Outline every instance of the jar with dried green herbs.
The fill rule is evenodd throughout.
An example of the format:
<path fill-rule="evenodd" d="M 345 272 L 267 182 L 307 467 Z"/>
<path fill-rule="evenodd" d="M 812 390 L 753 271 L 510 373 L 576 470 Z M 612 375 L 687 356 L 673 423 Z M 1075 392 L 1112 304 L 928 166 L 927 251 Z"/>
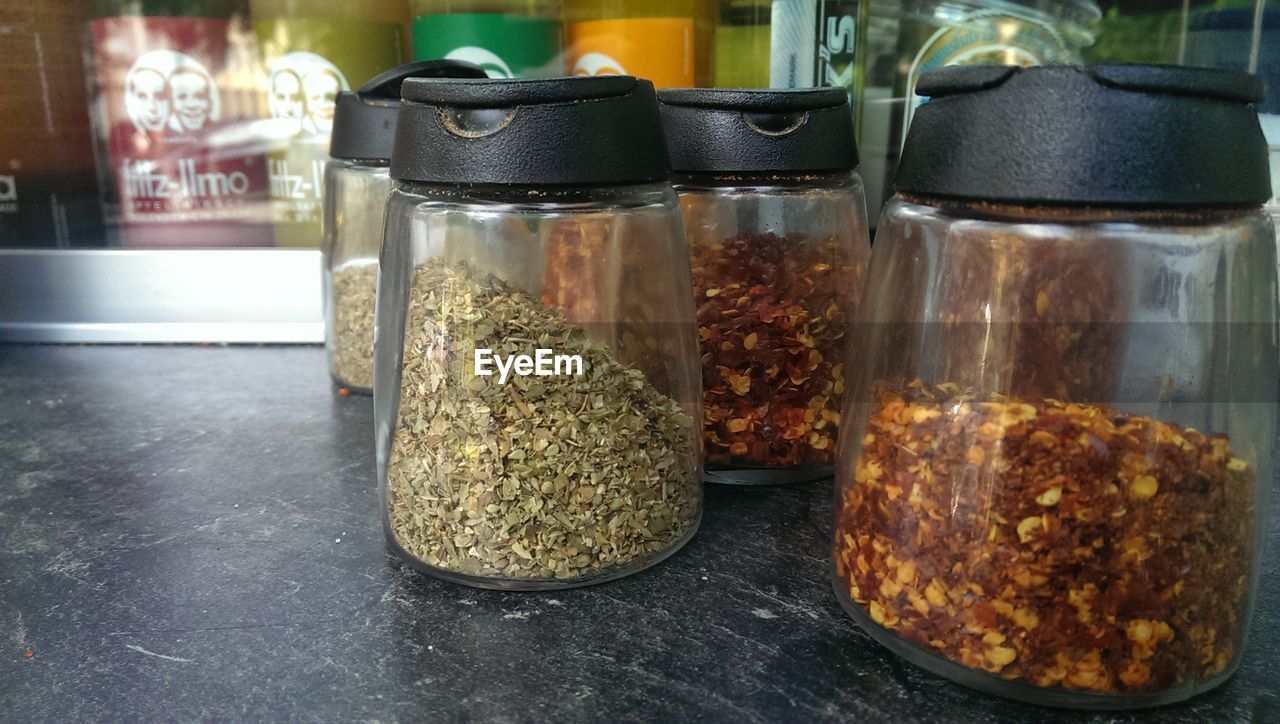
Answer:
<path fill-rule="evenodd" d="M 356 92 L 344 92 L 337 95 L 330 151 L 331 158 L 325 168 L 322 258 L 324 275 L 326 339 L 331 377 L 340 388 L 364 394 L 373 394 L 373 338 L 378 261 L 383 233 L 385 202 L 391 188 L 389 169 L 401 83 L 409 77 L 486 77 L 483 71 L 468 62 L 433 60 L 408 64 L 376 76 Z"/>
<path fill-rule="evenodd" d="M 735 484 L 802 482 L 831 476 L 846 385 L 845 350 L 870 251 L 862 184 L 857 174 L 852 111 L 843 88 L 762 91 L 709 89 L 662 91 L 660 100 L 690 251 L 703 376 L 703 437 L 707 481 Z"/>
<path fill-rule="evenodd" d="M 1249 625 L 1277 425 L 1276 254 L 1272 226 L 1260 206 L 1270 193 L 1265 148 L 1253 108 L 1261 90 L 1250 76 L 1201 70 L 1106 65 L 1087 68 L 965 68 L 926 74 L 919 88 L 932 99 L 916 114 L 897 179 L 897 194 L 882 216 L 869 273 L 878 283 L 863 299 L 852 357 L 861 361 L 842 431 L 837 464 L 834 586 L 844 607 L 874 638 L 909 660 L 966 685 L 1034 703 L 1083 708 L 1135 708 L 1183 700 L 1226 681 L 1239 662 Z M 1187 148 L 1181 135 L 1233 140 Z"/>
<path fill-rule="evenodd" d="M 695 533 L 702 512 L 697 345 L 686 245 L 668 172 L 652 85 L 628 76 L 548 80 L 407 82 L 392 165 L 396 186 L 391 195 L 378 292 L 375 405 L 378 458 L 389 547 L 411 564 L 439 577 L 475 586 L 514 589 L 560 588 L 605 581 L 641 570 L 674 553 Z"/>

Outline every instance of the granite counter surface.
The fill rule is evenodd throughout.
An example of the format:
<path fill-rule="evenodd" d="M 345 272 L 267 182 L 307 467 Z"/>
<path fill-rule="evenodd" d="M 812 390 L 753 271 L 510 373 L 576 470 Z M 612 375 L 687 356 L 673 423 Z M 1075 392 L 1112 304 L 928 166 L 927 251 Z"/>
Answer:
<path fill-rule="evenodd" d="M 653 569 L 617 582 L 569 591 L 517 594 L 470 589 L 427 577 L 400 564 L 385 552 L 374 477 L 371 399 L 334 395 L 319 348 L 0 346 L 0 720 L 205 719 L 672 721 L 1011 721 L 1044 720 L 1280 721 L 1280 530 L 1273 505 L 1259 602 L 1241 669 L 1229 683 L 1188 703 L 1141 714 L 1081 714 L 1027 706 L 971 692 L 908 664 L 874 644 L 839 608 L 829 584 L 830 484 L 747 490 L 710 487 L 702 529 L 685 549 Z"/>

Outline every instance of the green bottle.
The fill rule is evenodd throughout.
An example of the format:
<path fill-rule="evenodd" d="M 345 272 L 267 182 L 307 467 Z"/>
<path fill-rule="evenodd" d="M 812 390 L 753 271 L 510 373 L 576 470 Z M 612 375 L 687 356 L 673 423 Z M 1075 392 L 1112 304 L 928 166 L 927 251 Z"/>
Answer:
<path fill-rule="evenodd" d="M 268 165 L 276 245 L 290 247 L 320 247 L 323 181 L 337 93 L 359 87 L 375 75 L 401 64 L 406 56 L 405 38 L 408 16 L 407 0 L 368 0 L 359 3 L 342 0 L 250 0 L 254 31 L 262 53 L 260 84 L 264 93 L 269 140 Z"/>
<path fill-rule="evenodd" d="M 493 78 L 549 77 L 562 75 L 563 27 L 560 0 L 415 0 L 412 7 L 414 18 L 412 23 L 414 56 L 417 60 L 440 58 L 470 62 L 480 66 Z"/>

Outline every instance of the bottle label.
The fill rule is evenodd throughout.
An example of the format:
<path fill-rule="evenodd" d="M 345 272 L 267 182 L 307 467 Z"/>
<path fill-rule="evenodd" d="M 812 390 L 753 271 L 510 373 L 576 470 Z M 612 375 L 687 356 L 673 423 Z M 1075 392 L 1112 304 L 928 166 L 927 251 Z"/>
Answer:
<path fill-rule="evenodd" d="M 267 155 L 273 220 L 278 224 L 311 226 L 292 235 L 277 228 L 277 243 L 290 246 L 319 246 L 324 183 L 323 178 L 338 93 L 358 87 L 377 74 L 400 65 L 403 49 L 402 30 L 399 24 L 353 20 L 278 19 L 256 23 L 254 29 L 266 59 L 266 77 L 262 79 L 270 121 L 266 125 L 271 146 Z"/>
<path fill-rule="evenodd" d="M 798 88 L 828 86 L 853 88 L 858 68 L 856 62 L 860 0 L 773 0 L 771 7 L 770 72 L 770 86 L 778 88 Z"/>
<path fill-rule="evenodd" d="M 907 80 L 903 125 L 903 142 L 915 112 L 927 99 L 916 96 L 915 90 L 921 74 L 936 68 L 951 65 L 995 64 L 1028 67 L 1054 63 L 1072 63 L 1080 60 L 1068 47 L 1061 34 L 1045 18 L 1002 11 L 985 10 L 971 13 L 959 18 L 952 24 L 938 28 L 925 42 L 911 60 Z"/>
<path fill-rule="evenodd" d="M 458 13 L 417 16 L 413 21 L 413 43 L 415 59 L 422 60 L 440 58 L 470 62 L 482 67 L 491 78 L 553 77 L 562 74 L 559 58 L 562 47 L 562 25 L 559 20 L 492 13 Z"/>
<path fill-rule="evenodd" d="M 323 201 L 323 166 L 327 159 L 327 140 L 332 129 L 337 93 L 351 89 L 345 76 L 332 62 L 314 53 L 299 51 L 285 54 L 268 65 L 268 107 L 271 119 L 271 138 L 284 141 L 283 147 L 273 148 L 269 155 L 268 167 L 274 220 L 279 223 L 318 223 Z"/>
<path fill-rule="evenodd" d="M 629 19 L 583 21 L 568 24 L 566 65 L 569 75 L 632 75 L 650 80 L 657 88 L 694 86 L 696 73 L 694 22 L 692 18 L 635 18 Z"/>
<path fill-rule="evenodd" d="M 110 180 L 116 188 L 123 224 L 245 220 L 254 212 L 254 203 L 264 201 L 267 187 L 265 161 L 253 143 L 242 140 L 252 117 L 246 111 L 248 94 L 227 81 L 228 22 L 212 19 L 151 17 L 97 19 L 91 23 L 95 69 L 92 106 L 96 130 L 109 155 Z"/>

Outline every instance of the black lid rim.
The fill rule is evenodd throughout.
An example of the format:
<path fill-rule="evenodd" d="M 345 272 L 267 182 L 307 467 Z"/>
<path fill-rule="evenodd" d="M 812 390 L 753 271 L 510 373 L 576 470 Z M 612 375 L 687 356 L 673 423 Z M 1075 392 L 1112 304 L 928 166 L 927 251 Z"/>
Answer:
<path fill-rule="evenodd" d="M 783 89 L 709 88 L 685 88 L 660 90 L 657 95 L 660 104 L 671 106 L 746 112 L 759 111 L 772 112 L 813 110 L 840 106 L 848 104 L 848 91 L 842 88 L 821 88 Z"/>
<path fill-rule="evenodd" d="M 555 188 L 617 187 L 669 182 L 670 170 L 653 84 L 627 75 L 547 79 L 479 80 L 430 79 L 405 81 L 390 172 L 395 180 L 429 184 Z"/>
<path fill-rule="evenodd" d="M 1233 102 L 1254 104 L 1264 102 L 1266 94 L 1266 84 L 1260 76 L 1217 68 L 1187 66 L 1131 64 L 1119 63 L 1100 63 L 1086 66 L 1085 70 L 1098 82 L 1118 89 L 1210 97 Z"/>
<path fill-rule="evenodd" d="M 989 206 L 1033 209 L 1040 208 L 1064 210 L 1108 210 L 1146 212 L 1185 212 L 1189 210 L 1202 209 L 1212 211 L 1254 211 L 1263 209 L 1266 201 L 1247 201 L 1205 202 L 1185 203 L 1171 202 L 1161 203 L 1112 201 L 1102 202 L 1043 200 L 1024 198 L 978 198 L 970 196 L 896 190 L 895 195 L 900 198 L 930 206 L 943 207 L 991 205 Z"/>
<path fill-rule="evenodd" d="M 485 77 L 485 72 L 479 67 L 467 62 L 450 60 L 427 60 L 402 65 L 379 74 L 364 84 L 359 90 L 339 93 L 335 101 L 335 113 L 330 142 L 330 156 L 335 159 L 368 161 L 377 165 L 389 165 L 393 145 L 395 124 L 400 104 L 399 96 L 402 84 L 409 78 L 450 76 L 471 77 Z"/>
<path fill-rule="evenodd" d="M 559 78 L 495 79 L 456 79 L 448 78 L 408 79 L 402 87 L 402 101 L 430 105 L 445 105 L 458 107 L 505 108 L 528 104 L 540 105 L 598 100 L 628 95 L 642 82 L 632 76 L 574 76 Z"/>
<path fill-rule="evenodd" d="M 540 196 L 561 194 L 590 193 L 598 190 L 607 193 L 620 192 L 642 187 L 668 188 L 672 186 L 669 176 L 658 178 L 606 183 L 592 182 L 570 183 L 529 183 L 461 182 L 445 180 L 392 179 L 405 187 L 436 189 L 453 192 L 477 192 L 492 191 L 498 194 L 520 193 L 526 191 L 533 193 L 525 200 L 531 204 L 537 203 Z"/>
<path fill-rule="evenodd" d="M 1259 207 L 1272 195 L 1267 147 L 1253 104 L 1261 97 L 1260 80 L 1249 75 L 1222 70 L 1127 64 L 1102 64 L 1093 66 L 995 67 L 952 67 L 930 72 L 921 79 L 920 92 L 932 99 L 916 111 L 893 183 L 896 192 L 917 196 L 1012 205 L 1166 210 L 1202 208 L 1238 209 Z"/>
<path fill-rule="evenodd" d="M 1061 73 L 1065 71 L 1087 74 L 1101 84 L 1121 90 L 1207 97 L 1242 103 L 1261 103 L 1265 98 L 1265 82 L 1258 76 L 1218 68 L 1132 63 L 1098 63 L 1085 66 L 1056 65 L 1027 68 L 991 65 L 947 66 L 925 73 L 917 84 L 916 93 L 921 96 L 935 98 L 998 87 L 1019 73 Z"/>
<path fill-rule="evenodd" d="M 385 71 L 373 77 L 354 92 L 368 101 L 383 100 L 398 103 L 400 99 L 402 86 L 405 81 L 415 78 L 446 78 L 451 77 L 480 79 L 487 78 L 487 74 L 479 67 L 469 62 L 450 59 L 430 59 L 407 63 Z"/>
<path fill-rule="evenodd" d="M 711 176 L 768 174 L 783 175 L 852 171 L 859 165 L 852 112 L 847 91 L 840 88 L 784 90 L 730 89 L 679 89 L 659 92 L 659 103 L 673 171 L 682 174 Z"/>

